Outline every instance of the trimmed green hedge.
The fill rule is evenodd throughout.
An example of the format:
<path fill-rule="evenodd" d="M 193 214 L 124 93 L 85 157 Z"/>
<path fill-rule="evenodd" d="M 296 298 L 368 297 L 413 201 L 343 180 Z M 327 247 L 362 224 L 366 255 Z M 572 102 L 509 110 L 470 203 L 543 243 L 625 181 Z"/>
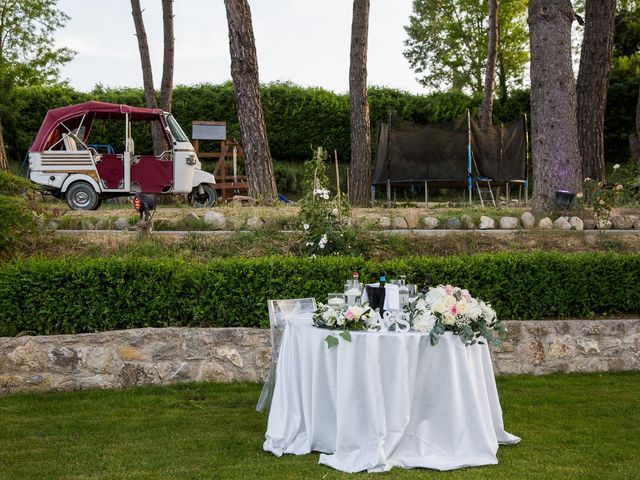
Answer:
<path fill-rule="evenodd" d="M 5 264 L 0 267 L 0 335 L 14 335 L 24 331 L 39 334 L 87 332 L 153 326 L 223 326 L 266 327 L 268 323 L 266 305 L 267 298 L 291 298 L 313 296 L 324 302 L 329 291 L 341 291 L 344 280 L 356 269 L 364 280 L 372 280 L 383 269 L 389 279 L 405 272 L 410 281 L 420 283 L 425 272 L 431 273 L 434 283 L 450 283 L 468 288 L 472 294 L 492 304 L 502 319 L 537 319 L 567 317 L 582 318 L 613 313 L 639 314 L 640 307 L 640 254 L 561 254 L 531 253 L 428 258 L 420 257 L 374 263 L 355 257 L 336 257 L 309 259 L 282 257 L 218 260 L 202 265 L 171 259 L 35 260 Z"/>

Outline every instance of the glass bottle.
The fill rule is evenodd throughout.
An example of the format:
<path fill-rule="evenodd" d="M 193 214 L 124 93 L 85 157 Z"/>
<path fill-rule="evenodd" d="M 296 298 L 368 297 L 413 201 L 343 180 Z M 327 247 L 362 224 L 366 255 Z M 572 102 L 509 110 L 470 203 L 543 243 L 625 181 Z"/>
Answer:
<path fill-rule="evenodd" d="M 429 274 L 426 274 L 425 277 L 425 284 L 421 292 L 422 293 L 426 295 L 428 292 L 430 288 L 430 286 L 431 278 Z"/>
<path fill-rule="evenodd" d="M 386 281 L 385 272 L 383 271 L 380 272 L 379 281 L 379 286 L 381 287 L 385 287 L 386 283 Z"/>
<path fill-rule="evenodd" d="M 399 302 L 401 307 L 409 303 L 409 289 L 406 283 L 406 275 L 400 275 L 399 288 Z"/>
<path fill-rule="evenodd" d="M 359 280 L 359 275 L 357 271 L 352 274 L 353 275 L 352 279 L 347 281 L 347 288 L 345 292 L 347 300 L 347 305 L 359 305 L 361 297 L 361 292 Z"/>

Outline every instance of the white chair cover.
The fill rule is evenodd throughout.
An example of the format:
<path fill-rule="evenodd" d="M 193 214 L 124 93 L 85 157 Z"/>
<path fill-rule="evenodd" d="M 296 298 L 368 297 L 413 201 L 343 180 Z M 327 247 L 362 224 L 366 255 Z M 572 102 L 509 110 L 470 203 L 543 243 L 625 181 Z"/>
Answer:
<path fill-rule="evenodd" d="M 271 365 L 256 407 L 257 412 L 268 411 L 270 407 L 275 385 L 275 381 L 277 361 L 280 342 L 284 328 L 288 319 L 292 318 L 301 313 L 312 312 L 317 309 L 315 298 L 303 298 L 299 299 L 268 300 L 268 306 L 270 326 L 272 351 L 271 360 Z"/>

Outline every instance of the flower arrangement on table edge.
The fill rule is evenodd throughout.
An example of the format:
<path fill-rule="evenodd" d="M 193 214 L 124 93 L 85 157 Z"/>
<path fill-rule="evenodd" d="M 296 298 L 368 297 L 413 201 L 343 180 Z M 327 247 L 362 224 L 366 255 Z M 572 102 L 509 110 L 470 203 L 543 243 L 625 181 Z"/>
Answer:
<path fill-rule="evenodd" d="M 483 339 L 495 346 L 500 346 L 507 333 L 506 329 L 497 316 L 491 305 L 471 296 L 467 290 L 449 285 L 440 285 L 431 289 L 425 294 L 421 294 L 413 301 L 404 306 L 404 311 L 394 314 L 408 320 L 411 330 L 429 334 L 431 345 L 435 345 L 447 330 L 458 336 L 464 345 L 483 344 Z M 331 306 L 320 303 L 319 308 L 314 312 L 313 322 L 316 327 L 334 330 L 342 330 L 339 336 L 346 340 L 351 341 L 350 331 L 358 330 L 380 331 L 386 323 L 390 326 L 389 330 L 401 331 L 393 320 L 385 323 L 377 310 L 373 310 L 366 303 L 362 307 L 344 305 L 337 309 Z M 325 339 L 329 348 L 338 345 L 338 338 L 329 334 Z M 392 318 L 394 313 L 388 312 Z"/>

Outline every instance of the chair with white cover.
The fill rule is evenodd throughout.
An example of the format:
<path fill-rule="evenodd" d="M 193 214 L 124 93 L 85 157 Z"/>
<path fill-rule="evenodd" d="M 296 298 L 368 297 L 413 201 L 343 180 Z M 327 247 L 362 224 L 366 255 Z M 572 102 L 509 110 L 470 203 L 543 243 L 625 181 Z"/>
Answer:
<path fill-rule="evenodd" d="M 314 312 L 317 308 L 315 298 L 302 298 L 298 299 L 268 300 L 268 306 L 270 326 L 272 354 L 271 359 L 271 365 L 256 407 L 257 412 L 268 411 L 270 407 L 275 385 L 278 354 L 283 330 L 288 320 L 302 313 L 309 313 Z"/>

